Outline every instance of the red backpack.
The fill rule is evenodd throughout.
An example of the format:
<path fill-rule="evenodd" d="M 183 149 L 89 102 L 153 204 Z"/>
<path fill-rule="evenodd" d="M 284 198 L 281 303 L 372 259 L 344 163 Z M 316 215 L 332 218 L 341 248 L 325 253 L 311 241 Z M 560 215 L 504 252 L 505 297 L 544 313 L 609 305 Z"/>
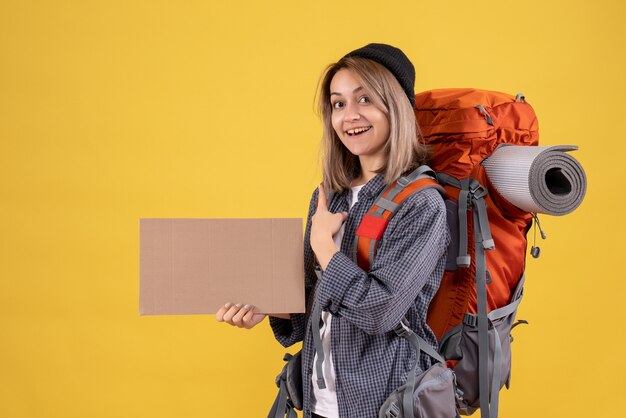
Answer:
<path fill-rule="evenodd" d="M 355 243 L 358 264 L 367 271 L 375 256 L 376 241 L 382 237 L 386 225 L 397 209 L 410 194 L 425 187 L 444 188 L 448 222 L 453 239 L 449 248 L 446 269 L 440 288 L 430 304 L 427 321 L 439 341 L 439 351 L 455 373 L 457 385 L 457 410 L 468 415 L 480 408 L 482 418 L 496 417 L 498 409 L 498 391 L 510 380 L 510 331 L 516 325 L 515 314 L 522 295 L 527 242 L 526 235 L 531 225 L 533 215 L 517 208 L 500 196 L 491 183 L 481 163 L 502 144 L 538 146 L 538 124 L 534 111 L 522 95 L 512 96 L 502 93 L 472 89 L 442 89 L 416 94 L 415 114 L 424 141 L 430 148 L 432 156 L 428 164 L 436 174 L 436 180 L 419 176 L 409 176 L 410 182 L 403 178 L 389 186 L 381 196 L 381 205 L 374 204 L 359 226 Z M 397 205 L 388 205 L 389 200 Z"/>

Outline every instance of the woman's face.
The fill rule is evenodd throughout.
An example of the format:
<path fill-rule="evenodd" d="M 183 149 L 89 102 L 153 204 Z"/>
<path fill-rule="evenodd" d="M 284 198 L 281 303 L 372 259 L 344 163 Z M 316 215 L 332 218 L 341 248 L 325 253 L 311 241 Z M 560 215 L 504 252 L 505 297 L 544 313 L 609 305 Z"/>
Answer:
<path fill-rule="evenodd" d="M 384 146 L 389 136 L 390 129 L 387 117 L 383 112 L 371 102 L 371 94 L 364 87 L 359 79 L 351 69 L 341 69 L 334 76 L 330 84 L 330 97 L 332 109 L 332 126 L 343 144 L 351 153 L 359 157 L 362 167 L 367 170 L 375 170 L 381 166 L 384 158 Z"/>

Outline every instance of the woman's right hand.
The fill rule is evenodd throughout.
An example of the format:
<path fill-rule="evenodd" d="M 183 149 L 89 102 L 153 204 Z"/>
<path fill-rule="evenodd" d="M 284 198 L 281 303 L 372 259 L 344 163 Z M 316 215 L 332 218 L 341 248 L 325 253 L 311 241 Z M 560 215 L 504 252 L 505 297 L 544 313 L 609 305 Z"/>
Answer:
<path fill-rule="evenodd" d="M 241 328 L 249 329 L 252 328 L 264 320 L 267 314 L 254 313 L 254 307 L 247 304 L 237 304 L 227 303 L 218 310 L 216 314 L 216 320 L 219 322 L 225 322 L 231 325 Z"/>

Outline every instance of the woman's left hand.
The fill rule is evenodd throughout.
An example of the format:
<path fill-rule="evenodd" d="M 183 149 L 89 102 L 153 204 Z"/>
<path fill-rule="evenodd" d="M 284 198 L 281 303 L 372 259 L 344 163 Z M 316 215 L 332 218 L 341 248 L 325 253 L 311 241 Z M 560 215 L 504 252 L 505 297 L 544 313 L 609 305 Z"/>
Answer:
<path fill-rule="evenodd" d="M 320 184 L 318 191 L 318 199 L 316 212 L 311 219 L 311 223 L 310 244 L 322 268 L 325 269 L 330 260 L 335 253 L 339 251 L 333 240 L 333 236 L 337 233 L 347 218 L 347 213 L 343 212 L 339 213 L 331 213 L 328 209 L 326 196 L 323 186 Z"/>

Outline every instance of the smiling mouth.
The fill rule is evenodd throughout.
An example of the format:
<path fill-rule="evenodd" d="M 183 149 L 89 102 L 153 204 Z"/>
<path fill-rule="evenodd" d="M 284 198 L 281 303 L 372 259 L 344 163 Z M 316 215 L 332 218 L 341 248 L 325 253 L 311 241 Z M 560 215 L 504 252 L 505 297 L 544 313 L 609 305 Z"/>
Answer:
<path fill-rule="evenodd" d="M 347 130 L 346 133 L 350 136 L 356 136 L 365 132 L 371 129 L 373 127 L 371 126 L 364 126 L 366 127 L 361 127 Z"/>

